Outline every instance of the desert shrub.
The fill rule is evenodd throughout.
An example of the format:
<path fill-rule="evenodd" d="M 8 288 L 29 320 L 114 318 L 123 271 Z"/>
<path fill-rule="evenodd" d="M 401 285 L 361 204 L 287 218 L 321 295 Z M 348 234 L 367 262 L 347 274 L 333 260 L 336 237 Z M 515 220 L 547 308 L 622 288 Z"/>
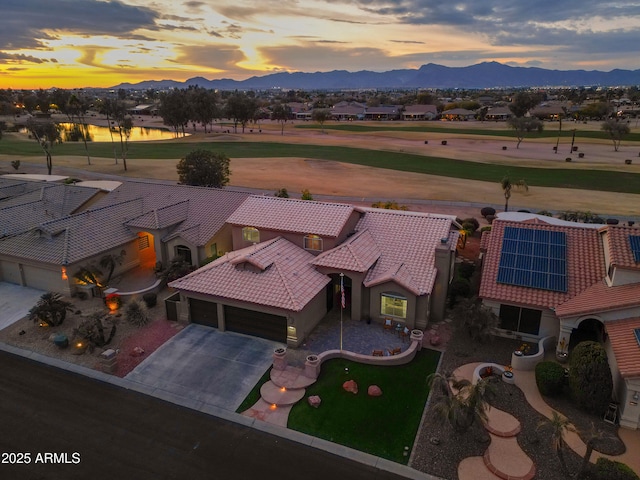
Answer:
<path fill-rule="evenodd" d="M 593 470 L 595 474 L 594 480 L 640 480 L 640 477 L 627 465 L 621 462 L 613 461 L 603 457 L 600 457 L 597 461 Z"/>
<path fill-rule="evenodd" d="M 148 292 L 150 293 L 145 293 L 143 296 L 143 300 L 147 308 L 152 308 L 156 306 L 157 302 L 157 294 L 152 292 Z"/>
<path fill-rule="evenodd" d="M 471 287 L 469 279 L 458 277 L 456 277 L 451 283 L 449 287 L 448 294 L 448 298 L 449 308 L 453 308 L 460 297 L 468 297 L 471 293 Z"/>
<path fill-rule="evenodd" d="M 569 367 L 569 384 L 573 398 L 580 408 L 597 415 L 603 414 L 610 402 L 613 385 L 612 378 L 605 349 L 598 342 L 589 341 L 579 343 L 573 350 L 570 356 Z"/>
<path fill-rule="evenodd" d="M 78 337 L 86 340 L 89 344 L 89 350 L 92 352 L 95 347 L 102 347 L 109 344 L 115 335 L 116 331 L 116 317 L 110 315 L 102 311 L 96 311 L 90 315 L 87 319 L 83 320 L 73 331 L 74 337 Z M 108 336 L 105 336 L 105 328 L 111 323 L 111 330 Z"/>
<path fill-rule="evenodd" d="M 289 196 L 288 192 L 286 188 L 281 188 L 275 192 L 274 195 L 275 197 L 284 198 L 289 198 Z"/>
<path fill-rule="evenodd" d="M 124 314 L 127 322 L 132 325 L 139 327 L 143 326 L 149 323 L 150 319 L 148 312 L 147 306 L 141 301 L 137 299 L 134 299 L 127 303 Z"/>
<path fill-rule="evenodd" d="M 476 218 L 470 217 L 471 218 L 466 218 L 462 220 L 463 227 L 464 229 L 464 224 L 470 224 L 474 227 L 473 228 L 472 232 L 475 232 L 480 226 L 479 222 Z"/>
<path fill-rule="evenodd" d="M 550 361 L 544 361 L 537 364 L 535 368 L 535 375 L 536 383 L 541 394 L 549 396 L 554 396 L 559 394 L 562 390 L 564 382 L 564 369 L 560 364 Z"/>
<path fill-rule="evenodd" d="M 15 160 L 11 161 L 11 166 L 16 170 L 18 170 L 20 166 L 21 163 L 20 160 Z"/>
<path fill-rule="evenodd" d="M 538 215 L 541 215 L 546 216 L 553 217 L 553 214 L 550 212 L 546 210 L 541 210 L 535 213 Z"/>
<path fill-rule="evenodd" d="M 481 233 L 486 231 L 490 231 L 492 230 L 492 226 L 488 225 L 489 226 L 485 226 L 480 229 L 480 231 Z"/>
<path fill-rule="evenodd" d="M 458 265 L 457 270 L 457 276 L 461 278 L 470 279 L 475 271 L 476 267 L 473 263 L 465 262 L 463 262 Z"/>
<path fill-rule="evenodd" d="M 313 200 L 313 196 L 312 195 L 308 189 L 303 189 L 301 192 L 301 199 L 304 200 L 309 200 L 309 201 Z"/>
<path fill-rule="evenodd" d="M 497 213 L 496 212 L 495 208 L 491 207 L 483 207 L 480 212 L 481 212 L 481 215 L 485 218 L 489 215 L 494 215 Z"/>

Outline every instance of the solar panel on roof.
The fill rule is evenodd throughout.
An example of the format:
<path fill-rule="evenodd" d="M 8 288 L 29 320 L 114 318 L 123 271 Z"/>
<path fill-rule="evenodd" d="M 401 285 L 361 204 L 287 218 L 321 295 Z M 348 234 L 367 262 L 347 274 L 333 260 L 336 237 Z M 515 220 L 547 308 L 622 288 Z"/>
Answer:
<path fill-rule="evenodd" d="M 512 227 L 505 227 L 501 255 L 498 270 L 497 282 L 499 283 L 562 292 L 567 292 L 566 257 L 566 234 L 561 232 Z"/>
<path fill-rule="evenodd" d="M 635 330 L 634 328 L 634 334 L 635 332 L 636 339 L 639 345 L 640 345 L 640 328 L 636 328 Z"/>
<path fill-rule="evenodd" d="M 630 243 L 632 252 L 633 252 L 635 262 L 640 264 L 640 236 L 636 236 L 630 235 L 629 238 Z"/>

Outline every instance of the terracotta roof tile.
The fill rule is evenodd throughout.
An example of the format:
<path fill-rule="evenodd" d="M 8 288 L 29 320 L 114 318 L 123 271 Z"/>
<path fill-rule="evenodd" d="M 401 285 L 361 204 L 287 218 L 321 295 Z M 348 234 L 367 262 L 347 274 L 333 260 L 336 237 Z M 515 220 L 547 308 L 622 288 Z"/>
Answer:
<path fill-rule="evenodd" d="M 420 285 L 412 276 L 410 268 L 402 263 L 396 265 L 392 265 L 386 272 L 382 272 L 370 281 L 365 281 L 364 284 L 366 287 L 370 287 L 388 282 L 394 282 L 410 291 L 415 295 L 422 295 L 424 292 L 420 290 Z M 437 272 L 435 268 L 430 268 L 431 272 L 434 278 Z"/>
<path fill-rule="evenodd" d="M 640 347 L 634 333 L 634 330 L 640 328 L 640 318 L 631 318 L 622 320 L 605 323 L 606 331 L 610 340 L 618 368 L 622 377 L 627 378 L 640 376 Z"/>
<path fill-rule="evenodd" d="M 504 302 L 548 308 L 553 308 L 567 301 L 597 282 L 601 281 L 606 274 L 604 256 L 598 231 L 597 229 L 583 227 L 579 224 L 571 225 L 552 225 L 545 222 L 519 222 L 496 219 L 493 223 L 487 246 L 479 295 L 483 298 Z M 567 250 L 567 293 L 497 283 L 497 277 L 504 232 L 506 226 L 563 232 L 566 234 Z"/>
<path fill-rule="evenodd" d="M 390 272 L 399 272 L 403 282 L 419 295 L 431 293 L 436 278 L 435 261 L 435 248 L 441 244 L 441 239 L 446 239 L 448 247 L 454 248 L 457 241 L 457 232 L 451 232 L 452 218 L 445 216 L 369 208 L 360 209 L 365 213 L 356 226 L 356 231 L 369 230 L 381 253 L 380 257 L 365 276 L 364 285 L 378 284 L 389 278 Z M 397 269 L 402 265 L 402 273 Z"/>
<path fill-rule="evenodd" d="M 229 224 L 241 226 L 249 226 L 260 229 L 307 234 L 314 234 L 322 236 L 335 238 L 341 233 L 347 221 L 354 210 L 353 206 L 346 204 L 319 202 L 275 197 L 251 196 L 227 219 Z"/>
<path fill-rule="evenodd" d="M 587 314 L 622 309 L 636 306 L 640 306 L 640 283 L 609 287 L 603 279 L 572 298 L 556 307 L 555 312 L 558 317 L 564 317 Z"/>
<path fill-rule="evenodd" d="M 198 293 L 293 311 L 301 311 L 331 281 L 329 277 L 318 272 L 311 263 L 315 257 L 308 252 L 280 237 L 239 250 L 228 253 L 224 256 L 186 276 L 171 283 L 170 286 L 180 290 Z M 244 263 L 248 263 L 256 268 L 242 268 Z"/>
<path fill-rule="evenodd" d="M 369 230 L 363 230 L 348 238 L 345 242 L 338 246 L 317 256 L 313 263 L 314 265 L 357 272 L 365 272 L 371 267 L 380 256 L 380 250 L 375 242 Z"/>
<path fill-rule="evenodd" d="M 640 230 L 636 228 L 625 226 L 608 226 L 602 229 L 608 232 L 610 247 L 610 255 L 611 263 L 620 267 L 640 270 L 640 263 L 636 263 L 631 247 L 629 239 L 629 235 L 640 236 Z"/>

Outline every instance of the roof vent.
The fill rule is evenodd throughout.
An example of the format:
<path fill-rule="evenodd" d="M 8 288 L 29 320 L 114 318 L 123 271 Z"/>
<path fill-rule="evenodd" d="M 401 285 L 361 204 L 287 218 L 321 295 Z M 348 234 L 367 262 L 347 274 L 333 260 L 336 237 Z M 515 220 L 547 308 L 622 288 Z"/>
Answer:
<path fill-rule="evenodd" d="M 447 244 L 448 243 L 448 239 L 447 237 L 443 237 L 440 239 L 440 243 L 443 245 Z"/>

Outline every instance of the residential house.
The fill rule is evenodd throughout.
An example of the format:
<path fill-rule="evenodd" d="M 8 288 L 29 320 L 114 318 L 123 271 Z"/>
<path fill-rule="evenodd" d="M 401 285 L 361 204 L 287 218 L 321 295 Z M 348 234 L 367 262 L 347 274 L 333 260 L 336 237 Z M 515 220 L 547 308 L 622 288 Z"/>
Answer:
<path fill-rule="evenodd" d="M 447 288 L 452 276 L 458 232 L 454 217 L 357 207 L 352 205 L 255 196 L 251 196 L 227 219 L 232 231 L 233 251 L 196 271 L 169 284 L 180 292 L 180 319 L 277 340 L 293 346 L 299 346 L 326 314 L 334 308 L 343 308 L 343 313 L 353 319 L 370 319 L 381 323 L 386 317 L 409 328 L 426 328 L 428 321 L 443 319 Z"/>
<path fill-rule="evenodd" d="M 406 121 L 411 121 L 432 120 L 437 117 L 438 114 L 436 105 L 406 105 L 402 113 L 402 119 Z"/>
<path fill-rule="evenodd" d="M 88 206 L 88 202 L 98 190 L 69 185 L 46 188 L 41 200 L 33 200 L 33 192 L 12 200 L 13 204 L 0 209 L 0 219 L 4 214 L 15 218 L 16 212 L 22 212 L 21 221 L 6 222 L 7 234 L 0 239 L 0 280 L 40 289 L 72 294 L 80 287 L 73 275 L 83 268 L 93 267 L 106 255 L 122 255 L 123 261 L 115 270 L 116 275 L 140 265 L 155 266 L 158 262 L 165 265 L 179 255 L 194 265 L 201 265 L 205 258 L 223 253 L 231 248 L 231 233 L 225 222 L 230 213 L 243 202 L 247 194 L 216 189 L 143 182 L 124 182 L 121 186 Z"/>
<path fill-rule="evenodd" d="M 371 107 L 367 107 L 364 113 L 364 120 L 374 120 L 378 121 L 385 120 L 397 120 L 401 118 L 402 105 L 380 105 L 382 106 Z"/>
<path fill-rule="evenodd" d="M 344 101 L 336 104 L 331 108 L 331 118 L 338 121 L 345 120 L 349 121 L 356 120 L 363 120 L 366 108 L 366 105 L 358 102 L 348 102 Z"/>
<path fill-rule="evenodd" d="M 461 108 L 454 108 L 452 109 L 443 111 L 440 117 L 444 120 L 455 121 L 465 121 L 472 120 L 476 117 L 476 112 L 467 109 Z"/>
<path fill-rule="evenodd" d="M 547 336 L 556 336 L 556 353 L 565 354 L 582 340 L 600 341 L 606 349 L 614 381 L 613 399 L 619 403 L 620 425 L 636 429 L 640 427 L 640 409 L 638 402 L 640 385 L 640 229 L 626 226 L 579 224 L 537 215 L 518 213 L 503 213 L 493 222 L 492 229 L 483 240 L 484 257 L 480 293 L 484 303 L 500 317 L 499 335 L 535 342 Z"/>

